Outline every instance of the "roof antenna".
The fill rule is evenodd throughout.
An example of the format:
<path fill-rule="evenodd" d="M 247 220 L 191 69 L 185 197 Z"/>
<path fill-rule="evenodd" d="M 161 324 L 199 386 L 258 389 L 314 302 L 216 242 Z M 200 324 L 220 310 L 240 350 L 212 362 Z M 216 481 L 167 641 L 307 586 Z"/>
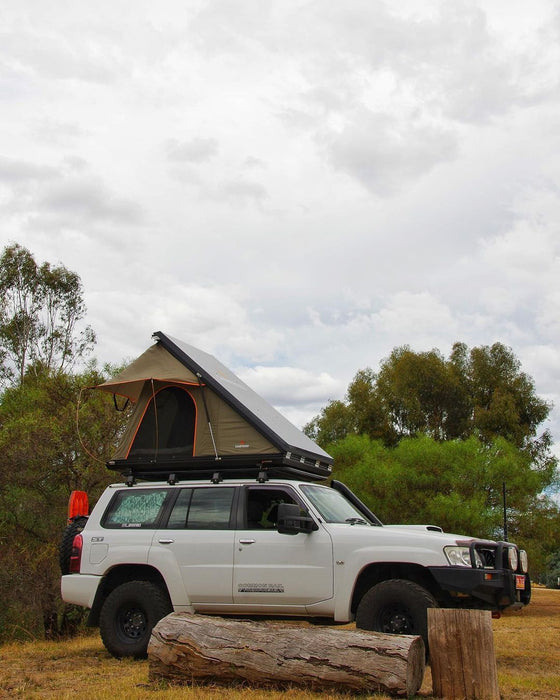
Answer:
<path fill-rule="evenodd" d="M 508 540 L 507 513 L 507 501 L 506 484 L 505 480 L 502 484 L 503 506 L 503 521 L 504 541 L 507 542 Z"/>

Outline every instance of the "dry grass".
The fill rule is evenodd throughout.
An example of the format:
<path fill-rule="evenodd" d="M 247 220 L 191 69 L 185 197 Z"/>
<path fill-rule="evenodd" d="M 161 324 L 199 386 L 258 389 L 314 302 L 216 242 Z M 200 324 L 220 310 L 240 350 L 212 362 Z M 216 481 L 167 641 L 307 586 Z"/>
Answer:
<path fill-rule="evenodd" d="M 0 698 L 16 698 L 69 700 L 81 697 L 90 700 L 179 700 L 199 700 L 227 698 L 233 700 L 337 700 L 349 697 L 339 693 L 320 693 L 291 690 L 226 689 L 205 685 L 179 687 L 148 683 L 148 663 L 113 659 L 104 649 L 96 633 L 67 642 L 33 642 L 8 644 L 0 648 Z M 544 700 L 560 699 L 560 592 L 538 588 L 534 591 L 532 604 L 522 612 L 508 614 L 494 622 L 494 638 L 498 667 L 500 689 L 503 699 L 519 700 L 532 698 Z M 430 672 L 428 668 L 419 698 L 432 698 Z M 375 700 L 381 700 L 387 696 L 377 695 Z"/>
<path fill-rule="evenodd" d="M 509 699 L 539 698 L 544 699 L 560 698 L 560 590 L 550 590 L 542 588 L 533 589 L 532 603 L 523 611 L 505 615 L 499 620 L 494 621 L 494 641 L 497 660 L 500 690 L 503 697 Z"/>

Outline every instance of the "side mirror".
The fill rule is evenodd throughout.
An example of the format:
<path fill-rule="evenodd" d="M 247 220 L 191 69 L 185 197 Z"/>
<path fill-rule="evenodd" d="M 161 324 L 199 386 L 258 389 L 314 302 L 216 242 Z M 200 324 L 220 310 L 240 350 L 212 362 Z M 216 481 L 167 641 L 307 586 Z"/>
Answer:
<path fill-rule="evenodd" d="M 315 522 L 309 515 L 307 511 L 303 510 L 296 504 L 282 503 L 278 505 L 277 529 L 280 534 L 285 534 L 294 535 L 300 533 L 308 533 L 318 530 L 318 526 Z"/>

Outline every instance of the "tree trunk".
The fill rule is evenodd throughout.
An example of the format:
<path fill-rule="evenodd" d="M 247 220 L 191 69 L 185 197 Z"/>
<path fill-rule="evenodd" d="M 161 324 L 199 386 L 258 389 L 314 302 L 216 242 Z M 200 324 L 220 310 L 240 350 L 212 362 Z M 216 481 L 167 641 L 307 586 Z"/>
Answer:
<path fill-rule="evenodd" d="M 476 610 L 442 609 L 428 609 L 428 639 L 430 650 L 430 660 L 434 696 L 448 700 L 500 700 L 490 611 Z"/>
<path fill-rule="evenodd" d="M 153 630 L 148 650 L 150 680 L 164 678 L 175 682 L 206 681 L 221 684 L 249 683 L 258 686 L 287 686 L 294 685 L 327 690 L 350 690 L 370 693 L 377 692 L 408 696 L 414 695 L 422 684 L 425 666 L 425 649 L 421 637 L 389 635 L 359 630 L 304 626 L 300 624 L 239 620 L 185 613 L 173 613 L 159 622 Z"/>

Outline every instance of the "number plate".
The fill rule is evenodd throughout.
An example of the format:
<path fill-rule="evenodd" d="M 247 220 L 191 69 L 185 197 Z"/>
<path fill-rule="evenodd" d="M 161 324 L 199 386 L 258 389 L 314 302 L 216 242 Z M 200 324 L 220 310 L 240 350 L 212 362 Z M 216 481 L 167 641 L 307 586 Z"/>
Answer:
<path fill-rule="evenodd" d="M 517 590 L 521 590 L 525 589 L 525 576 L 523 575 L 516 575 L 515 578 L 516 588 Z"/>

